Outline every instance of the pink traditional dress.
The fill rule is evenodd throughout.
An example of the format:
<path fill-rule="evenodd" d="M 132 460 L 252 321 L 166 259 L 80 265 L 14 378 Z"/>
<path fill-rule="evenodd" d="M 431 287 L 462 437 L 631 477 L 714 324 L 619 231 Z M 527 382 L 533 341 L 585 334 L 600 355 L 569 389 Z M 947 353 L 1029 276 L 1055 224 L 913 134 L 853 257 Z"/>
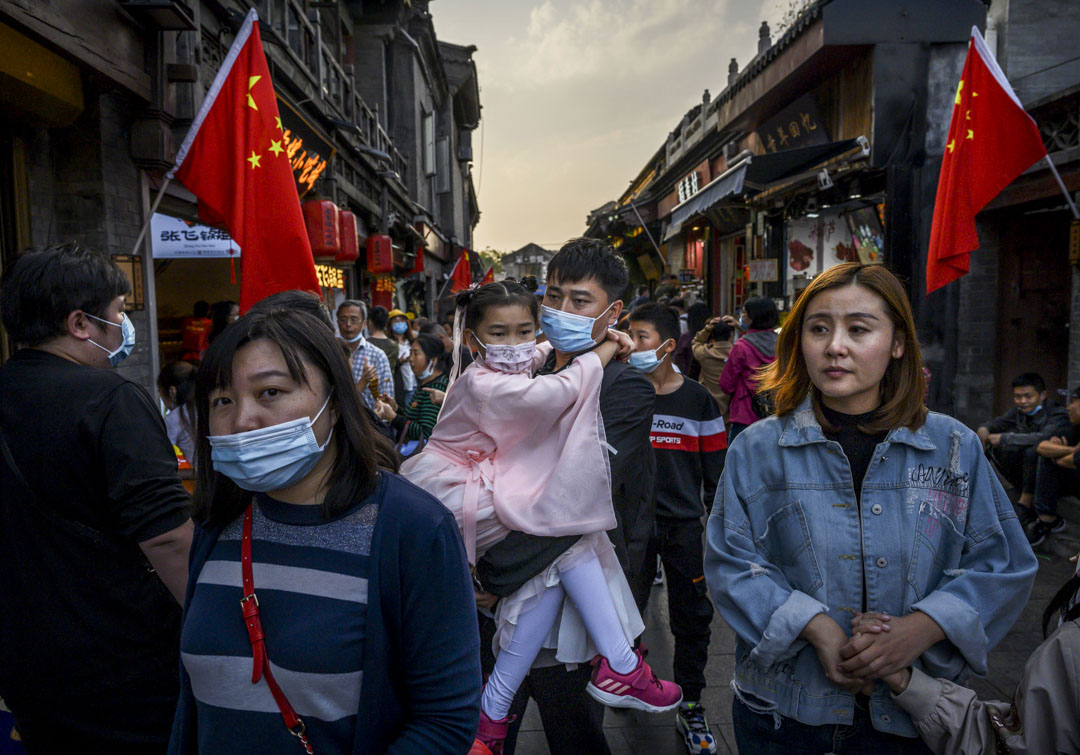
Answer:
<path fill-rule="evenodd" d="M 536 604 L 545 588 L 559 584 L 559 572 L 595 554 L 600 562 L 620 620 L 630 642 L 645 629 L 606 531 L 617 526 L 611 496 L 609 453 L 599 407 L 603 367 L 598 356 L 587 352 L 559 373 L 531 377 L 531 371 L 512 375 L 491 369 L 480 360 L 472 364 L 449 389 L 433 432 L 422 452 L 404 462 L 400 473 L 442 501 L 454 514 L 464 538 L 470 563 L 514 530 L 542 536 L 584 535 L 580 540 L 544 571 L 497 605 L 495 645 L 504 648 L 509 644 L 519 616 Z M 556 649 L 556 659 L 563 663 L 584 663 L 596 654 L 579 615 L 568 600 L 544 647 Z M 539 345 L 532 370 L 543 364 L 552 349 L 548 343 Z"/>

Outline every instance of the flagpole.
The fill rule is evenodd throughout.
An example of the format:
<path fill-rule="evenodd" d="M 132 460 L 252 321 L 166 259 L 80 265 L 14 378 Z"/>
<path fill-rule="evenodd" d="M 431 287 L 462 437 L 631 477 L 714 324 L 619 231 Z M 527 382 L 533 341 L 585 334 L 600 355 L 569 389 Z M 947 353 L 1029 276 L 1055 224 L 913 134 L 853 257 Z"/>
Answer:
<path fill-rule="evenodd" d="M 1057 182 L 1070 208 L 1075 219 L 1080 221 L 1080 213 L 1073 199 L 1065 185 L 1056 167 L 1053 163 L 1048 153 L 1045 158 L 1049 167 Z"/>
<path fill-rule="evenodd" d="M 171 181 L 171 177 L 166 177 L 157 194 L 144 221 L 132 250 L 132 255 L 136 255 L 143 241 L 151 223 L 153 215 L 155 214 L 167 187 Z"/>

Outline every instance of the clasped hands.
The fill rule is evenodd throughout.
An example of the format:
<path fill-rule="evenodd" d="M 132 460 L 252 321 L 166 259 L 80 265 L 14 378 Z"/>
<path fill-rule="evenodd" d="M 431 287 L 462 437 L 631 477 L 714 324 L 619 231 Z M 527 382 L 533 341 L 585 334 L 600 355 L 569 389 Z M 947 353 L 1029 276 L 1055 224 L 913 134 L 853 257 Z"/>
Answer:
<path fill-rule="evenodd" d="M 835 684 L 851 692 L 868 694 L 872 691 L 875 680 L 880 679 L 896 694 L 906 689 L 910 676 L 910 666 L 921 654 L 946 636 L 939 625 L 925 613 L 916 611 L 903 617 L 895 617 L 879 612 L 856 613 L 851 622 L 853 633 L 850 638 L 836 622 L 826 614 L 819 614 L 807 624 L 801 635 L 813 645 L 828 679 Z"/>

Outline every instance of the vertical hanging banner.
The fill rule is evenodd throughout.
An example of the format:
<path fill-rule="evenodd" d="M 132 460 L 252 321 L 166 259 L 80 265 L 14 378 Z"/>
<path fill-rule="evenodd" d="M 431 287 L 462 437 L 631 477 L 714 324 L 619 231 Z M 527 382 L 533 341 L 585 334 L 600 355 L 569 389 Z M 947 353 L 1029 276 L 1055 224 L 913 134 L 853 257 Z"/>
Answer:
<path fill-rule="evenodd" d="M 212 224 L 224 224 L 242 249 L 241 312 L 269 294 L 291 289 L 320 291 L 283 129 L 257 23 L 257 11 L 250 9 L 177 155 L 176 164 L 166 176 L 177 179 L 198 198 L 200 217 Z"/>

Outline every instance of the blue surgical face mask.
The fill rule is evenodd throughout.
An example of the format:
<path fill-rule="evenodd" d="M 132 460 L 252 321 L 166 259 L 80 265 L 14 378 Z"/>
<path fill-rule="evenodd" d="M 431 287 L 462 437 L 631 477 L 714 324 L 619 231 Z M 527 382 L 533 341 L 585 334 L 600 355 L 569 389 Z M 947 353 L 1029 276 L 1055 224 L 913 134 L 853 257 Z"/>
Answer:
<path fill-rule="evenodd" d="M 548 339 L 556 350 L 565 354 L 572 354 L 582 352 L 596 345 L 601 341 L 593 338 L 592 332 L 596 321 L 606 316 L 614 302 L 596 318 L 569 313 L 542 305 L 540 318 L 541 326 Z"/>
<path fill-rule="evenodd" d="M 313 419 L 303 417 L 276 425 L 234 434 L 208 437 L 212 449 L 211 458 L 214 469 L 228 477 L 241 489 L 256 492 L 267 492 L 288 488 L 303 479 L 315 466 L 321 457 L 333 434 L 332 427 L 325 444 L 319 445 L 314 435 L 313 426 L 328 404 L 329 396 Z"/>
<path fill-rule="evenodd" d="M 408 329 L 408 323 L 399 321 L 392 324 L 392 332 L 398 335 L 404 335 Z"/>
<path fill-rule="evenodd" d="M 652 373 L 669 354 L 665 354 L 662 358 L 657 356 L 657 352 L 666 345 L 667 340 L 658 349 L 645 351 L 635 352 L 630 355 L 628 361 L 629 365 L 647 374 Z"/>
<path fill-rule="evenodd" d="M 89 317 L 111 326 L 121 328 L 122 342 L 115 350 L 110 350 L 90 339 L 89 342 L 106 352 L 111 366 L 115 367 L 130 355 L 135 345 L 135 327 L 126 313 L 121 313 L 124 320 L 119 324 L 85 313 Z"/>
<path fill-rule="evenodd" d="M 342 338 L 343 342 L 351 344 L 354 343 L 358 343 L 362 346 L 364 342 L 364 338 L 363 333 L 360 333 L 354 337 L 350 339 Z"/>
<path fill-rule="evenodd" d="M 434 371 L 435 361 L 436 360 L 432 359 L 428 362 L 427 366 L 417 378 L 419 381 L 423 381 L 431 377 Z"/>

